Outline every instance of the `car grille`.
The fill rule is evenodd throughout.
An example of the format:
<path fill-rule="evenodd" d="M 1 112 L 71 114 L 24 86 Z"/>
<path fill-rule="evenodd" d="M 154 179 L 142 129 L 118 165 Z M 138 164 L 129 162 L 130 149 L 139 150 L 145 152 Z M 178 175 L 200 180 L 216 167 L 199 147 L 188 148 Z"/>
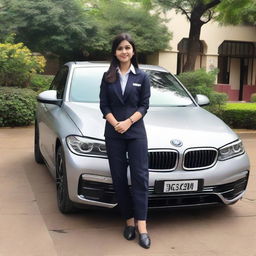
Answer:
<path fill-rule="evenodd" d="M 216 149 L 212 148 L 211 149 L 207 148 L 208 149 L 190 149 L 185 152 L 184 156 L 183 167 L 185 170 L 189 170 L 202 169 L 208 168 L 212 166 L 216 163 L 218 153 Z"/>
<path fill-rule="evenodd" d="M 189 194 L 182 195 L 182 194 L 171 196 L 156 196 L 158 197 L 149 196 L 148 208 L 152 209 L 171 208 L 178 208 L 194 206 L 199 206 L 204 205 L 204 206 L 208 205 L 212 205 L 221 204 L 222 202 L 220 198 L 216 195 L 212 194 L 205 194 L 201 193 L 203 194 L 194 194 L 189 195 Z"/>
<path fill-rule="evenodd" d="M 178 161 L 178 152 L 174 150 L 170 150 L 166 151 L 150 151 L 148 152 L 149 158 L 149 169 L 150 171 L 159 170 L 173 170 L 176 168 Z"/>

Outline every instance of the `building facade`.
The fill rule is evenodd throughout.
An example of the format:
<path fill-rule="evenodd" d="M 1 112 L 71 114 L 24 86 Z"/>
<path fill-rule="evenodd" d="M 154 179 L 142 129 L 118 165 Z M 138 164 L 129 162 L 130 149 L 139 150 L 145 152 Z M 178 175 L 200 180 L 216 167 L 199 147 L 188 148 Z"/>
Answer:
<path fill-rule="evenodd" d="M 222 26 L 216 22 L 212 21 L 202 26 L 200 41 L 200 45 L 198 50 L 199 54 L 196 63 L 196 69 L 204 68 L 208 71 L 218 67 L 219 72 L 215 88 L 217 91 L 227 93 L 229 101 L 250 101 L 251 94 L 256 92 L 256 26 Z M 185 16 L 171 11 L 167 15 L 170 19 L 167 25 L 173 34 L 173 38 L 170 42 L 171 50 L 163 51 L 147 57 L 148 64 L 154 64 L 162 66 L 174 74 L 178 74 L 182 72 L 186 60 L 187 52 L 187 38 L 189 34 L 189 29 L 190 25 Z"/>

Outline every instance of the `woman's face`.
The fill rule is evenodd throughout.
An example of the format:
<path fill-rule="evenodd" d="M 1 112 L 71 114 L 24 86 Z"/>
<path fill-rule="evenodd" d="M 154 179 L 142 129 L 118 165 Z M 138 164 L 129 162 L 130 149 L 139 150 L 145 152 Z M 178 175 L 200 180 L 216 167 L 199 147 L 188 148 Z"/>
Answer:
<path fill-rule="evenodd" d="M 134 53 L 132 45 L 126 40 L 123 40 L 118 46 L 115 53 L 116 58 L 118 59 L 120 63 L 124 63 L 131 62 L 131 58 L 133 57 Z"/>

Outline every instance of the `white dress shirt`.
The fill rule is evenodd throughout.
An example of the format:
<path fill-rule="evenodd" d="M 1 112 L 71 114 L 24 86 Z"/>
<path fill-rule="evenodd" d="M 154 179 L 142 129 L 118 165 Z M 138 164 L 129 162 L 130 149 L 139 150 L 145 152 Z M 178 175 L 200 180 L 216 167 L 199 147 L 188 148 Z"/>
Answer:
<path fill-rule="evenodd" d="M 122 93 L 123 96 L 125 90 L 129 75 L 130 71 L 131 72 L 134 74 L 136 74 L 136 72 L 134 67 L 131 63 L 129 70 L 124 74 L 122 74 L 119 67 L 118 66 L 117 70 L 119 74 L 120 81 Z"/>

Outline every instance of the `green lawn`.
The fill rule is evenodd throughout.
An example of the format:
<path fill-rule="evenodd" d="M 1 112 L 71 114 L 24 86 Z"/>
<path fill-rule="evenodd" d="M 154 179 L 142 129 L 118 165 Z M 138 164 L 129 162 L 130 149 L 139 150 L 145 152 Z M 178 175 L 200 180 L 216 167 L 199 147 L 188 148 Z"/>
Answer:
<path fill-rule="evenodd" d="M 256 103 L 227 103 L 225 107 L 226 110 L 255 110 L 256 112 Z"/>

